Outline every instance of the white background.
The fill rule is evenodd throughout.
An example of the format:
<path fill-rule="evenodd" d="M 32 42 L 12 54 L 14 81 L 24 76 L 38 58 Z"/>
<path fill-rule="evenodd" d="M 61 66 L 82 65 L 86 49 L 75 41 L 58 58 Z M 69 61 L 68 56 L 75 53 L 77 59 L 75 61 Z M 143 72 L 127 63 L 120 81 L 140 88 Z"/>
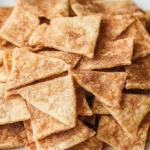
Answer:
<path fill-rule="evenodd" d="M 146 10 L 150 10 L 150 0 L 134 0 L 138 6 Z M 0 0 L 0 6 L 14 6 L 15 4 L 14 0 Z M 150 150 L 150 143 L 147 143 L 146 150 Z M 104 150 L 115 150 L 115 149 L 108 147 Z M 14 150 L 24 150 L 24 148 L 19 148 L 17 149 L 11 149 Z"/>

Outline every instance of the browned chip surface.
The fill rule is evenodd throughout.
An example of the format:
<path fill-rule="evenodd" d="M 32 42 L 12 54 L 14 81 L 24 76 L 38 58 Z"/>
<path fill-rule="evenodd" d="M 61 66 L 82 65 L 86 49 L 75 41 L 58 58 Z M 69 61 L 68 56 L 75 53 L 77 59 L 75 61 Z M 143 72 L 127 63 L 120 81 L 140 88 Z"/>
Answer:
<path fill-rule="evenodd" d="M 113 147 L 118 148 L 122 150 L 145 150 L 145 144 L 147 136 L 147 134 L 149 127 L 149 123 L 143 123 L 139 129 L 138 134 L 133 137 L 132 138 L 128 136 L 128 134 L 122 130 L 121 126 L 119 125 L 113 117 L 106 116 L 102 116 L 104 117 L 101 117 L 98 130 L 97 137 L 97 138 L 106 143 L 112 146 Z"/>
<path fill-rule="evenodd" d="M 150 37 L 148 33 L 142 23 L 143 22 L 141 22 L 138 20 L 136 21 L 130 25 L 123 35 L 122 34 L 123 39 L 125 37 L 133 37 L 135 42 L 134 47 L 133 57 L 132 59 L 134 60 L 139 58 L 144 57 L 150 54 Z"/>
<path fill-rule="evenodd" d="M 39 20 L 37 16 L 33 14 L 19 6 L 15 7 L 15 8 L 10 16 L 4 24 L 0 30 L 0 33 L 1 37 L 17 46 L 21 47 L 22 46 L 28 45 L 28 42 L 29 38 L 34 30 L 36 29 L 39 23 Z"/>
<path fill-rule="evenodd" d="M 110 68 L 118 66 L 130 65 L 131 63 L 131 62 L 133 51 L 134 42 L 132 38 L 127 38 L 125 39 L 119 40 L 111 42 L 104 42 L 99 39 L 97 43 L 97 45 L 95 51 L 95 57 L 91 59 L 84 57 L 82 58 L 77 66 L 77 69 L 82 70 L 92 70 L 97 69 Z"/>
<path fill-rule="evenodd" d="M 20 87 L 24 85 L 26 85 L 40 79 L 42 79 L 50 76 L 59 74 L 65 71 L 69 68 L 69 65 L 65 62 L 62 60 L 55 58 L 51 58 L 37 54 L 30 52 L 29 52 L 27 48 L 16 48 L 13 53 L 13 67 L 10 73 L 9 78 L 7 82 L 7 89 L 9 90 Z"/>
<path fill-rule="evenodd" d="M 76 98 L 73 80 L 71 75 L 67 75 L 67 76 L 56 78 L 52 80 L 40 83 L 22 88 L 18 90 L 18 92 L 23 98 L 27 100 L 27 102 L 34 106 L 34 107 L 47 114 L 52 116 L 52 117 L 56 119 L 62 123 L 70 127 L 71 128 L 75 127 L 76 123 Z"/>
<path fill-rule="evenodd" d="M 148 56 L 146 57 L 141 59 L 136 61 L 137 62 L 133 62 L 130 66 L 126 67 L 126 71 L 128 75 L 126 84 L 126 88 L 129 89 L 150 89 L 150 56 Z"/>
<path fill-rule="evenodd" d="M 25 130 L 22 123 L 20 122 L 18 123 L 11 124 L 5 125 L 1 125 L 0 128 L 0 149 L 6 149 L 20 147 L 25 146 L 26 140 L 26 135 Z"/>
<path fill-rule="evenodd" d="M 40 54 L 45 56 L 50 57 L 56 58 L 64 60 L 67 64 L 72 65 L 70 66 L 74 68 L 78 62 L 80 60 L 81 56 L 77 54 L 70 53 L 58 51 L 40 51 L 42 52 L 37 52 Z"/>
<path fill-rule="evenodd" d="M 1 65 L 0 68 L 0 83 L 6 83 L 8 79 L 9 74 L 8 73 L 6 67 L 3 66 L 5 65 Z"/>
<path fill-rule="evenodd" d="M 104 104 L 96 99 L 94 99 L 92 110 L 94 114 L 110 114 L 110 113 L 107 109 Z"/>
<path fill-rule="evenodd" d="M 87 71 L 79 71 L 73 70 L 69 72 L 73 75 L 73 76 L 79 85 L 86 89 L 88 91 L 95 95 L 99 100 L 103 102 L 107 105 L 115 107 L 120 107 L 120 103 L 122 94 L 122 90 L 124 86 L 126 78 L 126 73 L 115 73 L 117 72 L 111 73 L 105 72 Z"/>
<path fill-rule="evenodd" d="M 55 119 L 49 115 L 48 115 L 44 113 L 32 106 L 33 105 L 28 104 L 29 111 L 31 115 L 31 121 L 33 133 L 36 140 L 42 139 L 52 134 L 57 133 L 68 130 L 71 128 L 69 127 Z"/>
<path fill-rule="evenodd" d="M 39 46 L 43 45 L 46 47 L 54 48 L 63 51 L 84 55 L 90 58 L 94 58 L 94 51 L 99 32 L 101 20 L 101 15 L 93 15 L 89 16 L 77 17 L 72 17 L 60 18 L 52 19 L 51 22 L 50 26 L 43 25 L 34 32 L 29 41 L 30 45 L 35 46 Z M 43 30 L 47 30 L 45 31 L 46 32 L 41 34 L 40 29 L 41 27 L 42 29 Z M 59 32 L 56 31 L 60 30 L 59 31 Z"/>
<path fill-rule="evenodd" d="M 37 150 L 36 147 L 35 143 L 30 143 L 32 144 L 28 144 L 25 146 L 26 150 Z"/>
<path fill-rule="evenodd" d="M 89 138 L 93 136 L 96 133 L 93 130 L 84 125 L 80 122 L 78 120 L 76 127 L 70 130 L 56 134 L 54 134 L 42 140 L 38 141 L 36 141 L 36 143 L 37 149 L 44 150 L 58 149 L 59 150 L 65 149 L 73 147 L 73 146 L 83 142 L 84 141 L 85 141 Z"/>
<path fill-rule="evenodd" d="M 41 17 L 45 17 L 49 19 L 55 18 L 58 17 L 65 17 L 69 16 L 69 4 L 68 0 L 38 0 L 38 2 L 37 4 L 37 0 L 16 0 L 18 4 L 22 6 L 31 12 Z"/>
<path fill-rule="evenodd" d="M 67 150 L 102 150 L 103 144 L 103 143 L 94 136 L 88 139 L 88 140 L 84 142 L 69 149 Z"/>
<path fill-rule="evenodd" d="M 149 112 L 150 108 L 150 96 L 148 95 L 129 94 L 124 94 L 122 98 L 121 107 L 122 108 L 116 108 L 116 109 L 106 106 L 106 107 L 108 110 L 114 117 L 122 127 L 124 131 L 128 133 L 129 135 L 134 136 L 137 132 L 140 124 L 143 119 L 148 112 Z"/>

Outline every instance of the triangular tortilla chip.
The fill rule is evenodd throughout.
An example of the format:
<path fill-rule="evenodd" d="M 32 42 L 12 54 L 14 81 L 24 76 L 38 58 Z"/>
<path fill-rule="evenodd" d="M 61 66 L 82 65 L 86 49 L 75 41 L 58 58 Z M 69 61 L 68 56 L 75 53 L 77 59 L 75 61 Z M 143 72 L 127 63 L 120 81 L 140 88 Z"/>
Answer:
<path fill-rule="evenodd" d="M 5 90 L 5 98 L 7 98 L 11 96 L 15 96 L 18 95 L 17 89 L 12 89 L 14 90 L 8 90 L 10 91 Z"/>
<path fill-rule="evenodd" d="M 30 143 L 26 145 L 25 148 L 27 150 L 37 150 L 36 147 L 35 143 Z"/>
<path fill-rule="evenodd" d="M 71 0 L 70 3 L 72 9 L 75 13 L 76 14 L 79 16 L 92 15 L 90 14 L 102 13 L 106 14 L 113 10 L 115 10 L 121 8 L 126 8 L 127 6 L 127 8 L 133 5 L 132 1 L 130 0 L 120 0 L 122 1 L 114 0 L 109 1 L 95 0 Z"/>
<path fill-rule="evenodd" d="M 137 20 L 138 21 L 133 22 L 123 34 L 121 37 L 121 38 L 128 37 L 133 37 L 135 42 L 134 45 L 133 59 L 132 57 L 133 60 L 143 57 L 144 57 L 150 54 L 150 37 L 148 33 L 143 25 L 141 21 Z"/>
<path fill-rule="evenodd" d="M 36 141 L 36 145 L 37 149 L 48 150 L 52 150 L 56 149 L 58 150 L 62 150 L 73 147 L 73 146 L 78 144 L 86 140 L 94 135 L 95 133 L 94 131 L 86 126 L 80 122 L 78 120 L 76 127 L 70 130 L 56 134 L 54 134 L 42 140 L 38 141 Z"/>
<path fill-rule="evenodd" d="M 20 121 L 28 120 L 30 118 L 30 114 L 27 108 L 25 100 L 21 97 L 19 96 L 15 96 L 7 99 L 1 98 L 0 101 L 0 125 L 11 123 L 17 122 Z"/>
<path fill-rule="evenodd" d="M 32 106 L 33 105 L 28 104 L 29 111 L 31 115 L 31 121 L 33 132 L 35 139 L 35 140 L 39 140 L 44 138 L 52 134 L 57 133 L 68 130 L 71 128 L 69 127 L 55 119 L 49 115 L 48 115 L 44 113 Z"/>
<path fill-rule="evenodd" d="M 150 110 L 150 96 L 148 95 L 129 94 L 128 94 L 124 94 L 122 98 L 121 108 L 112 108 L 105 105 L 108 110 L 122 127 L 124 131 L 128 133 L 130 136 L 134 136 L 137 132 L 140 124 L 143 119 L 145 116 Z"/>
<path fill-rule="evenodd" d="M 150 69 L 150 56 L 147 56 L 147 57 L 140 59 L 135 62 L 133 62 L 130 66 L 126 67 L 126 71 L 128 75 L 126 84 L 126 88 L 129 89 L 150 89 L 150 73 L 149 75 Z"/>
<path fill-rule="evenodd" d="M 0 68 L 0 83 L 6 83 L 8 79 L 9 74 L 8 73 L 6 67 L 3 65 L 1 65 Z"/>
<path fill-rule="evenodd" d="M 39 32 L 40 28 L 36 30 L 35 31 L 31 37 L 29 42 L 31 46 L 36 46 L 38 47 L 42 45 L 46 44 L 45 47 L 48 47 L 57 49 L 63 51 L 84 55 L 90 58 L 94 58 L 94 51 L 99 32 L 101 20 L 101 15 L 90 15 L 92 16 L 74 17 L 59 18 L 53 19 L 52 19 L 49 27 L 48 25 L 46 29 L 46 25 L 42 26 L 42 30 L 46 30 L 47 31 L 46 32 L 42 34 L 46 34 L 42 36 L 40 31 L 39 35 L 35 32 Z M 38 44 L 40 45 L 33 45 L 35 44 L 39 43 Z M 59 29 L 59 33 L 57 32 Z"/>
<path fill-rule="evenodd" d="M 96 99 L 94 99 L 92 110 L 94 114 L 103 114 L 101 115 L 106 114 L 104 115 L 110 114 L 108 110 L 107 109 L 104 104 Z"/>
<path fill-rule="evenodd" d="M 63 123 L 71 128 L 75 127 L 76 123 L 76 98 L 73 80 L 72 77 L 73 76 L 68 75 L 70 76 L 61 77 L 48 81 L 40 83 L 26 87 L 20 89 L 18 92 L 21 96 L 27 100 L 27 102 L 34 106 L 36 108 L 47 114 L 52 116 L 54 118 Z"/>
<path fill-rule="evenodd" d="M 25 129 L 28 141 L 28 143 L 33 143 L 34 141 L 33 130 L 32 129 L 31 120 L 27 120 L 23 122 Z"/>
<path fill-rule="evenodd" d="M 64 61 L 56 58 L 51 58 L 37 54 L 27 51 L 29 49 L 25 48 L 16 48 L 13 53 L 13 67 L 10 73 L 9 80 L 8 78 L 7 85 L 7 89 L 9 90 L 23 86 L 33 82 L 37 80 L 45 78 L 50 76 L 59 74 L 67 70 L 70 67 Z"/>
<path fill-rule="evenodd" d="M 147 141 L 150 141 L 150 129 L 148 132 Z"/>
<path fill-rule="evenodd" d="M 131 138 L 127 133 L 123 131 L 121 127 L 116 121 L 113 117 L 109 116 L 105 116 L 101 117 L 97 134 L 97 138 L 102 141 L 113 147 L 118 148 L 121 150 L 145 150 L 145 145 L 147 134 L 149 127 L 149 123 L 143 123 L 139 129 L 138 133 L 133 137 Z"/>
<path fill-rule="evenodd" d="M 0 128 L 0 149 L 7 149 L 20 147 L 25 146 L 26 140 L 26 135 L 24 127 L 22 123 L 20 122 L 17 123 L 4 125 L 1 125 Z"/>
<path fill-rule="evenodd" d="M 3 63 L 3 51 L 0 51 L 0 65 L 4 64 Z"/>
<path fill-rule="evenodd" d="M 70 53 L 58 51 L 41 51 L 37 53 L 45 56 L 61 59 L 64 60 L 67 64 L 71 65 L 72 68 L 74 68 L 78 62 L 80 60 L 81 56 L 77 54 Z"/>
<path fill-rule="evenodd" d="M 77 99 L 76 97 L 77 103 L 77 115 L 82 116 L 91 116 L 93 114 L 91 109 L 90 108 L 87 102 L 85 95 L 85 91 L 80 88 L 76 88 L 76 95 Z"/>
<path fill-rule="evenodd" d="M 68 0 L 53 0 L 55 1 L 51 0 L 38 0 L 38 2 L 37 4 L 37 0 L 25 0 L 27 1 L 21 0 L 17 0 L 17 4 L 22 6 L 29 11 L 41 17 L 45 17 L 49 19 L 55 18 L 58 17 L 65 17 L 69 16 L 69 4 Z"/>
<path fill-rule="evenodd" d="M 134 43 L 133 38 L 128 38 L 124 39 L 111 42 L 110 40 L 109 42 L 107 41 L 105 42 L 101 41 L 101 39 L 98 40 L 97 45 L 95 51 L 95 57 L 92 59 L 91 59 L 84 57 L 82 58 L 77 66 L 77 69 L 80 70 L 93 70 L 97 69 L 110 68 L 120 66 L 130 65 L 131 63 L 132 58 L 133 50 Z"/>
<path fill-rule="evenodd" d="M 38 16 L 35 15 L 24 9 L 22 8 L 24 7 L 16 6 L 11 15 L 4 24 L 0 30 L 0 33 L 1 37 L 17 46 L 21 47 L 27 45 L 28 45 L 28 40 L 32 33 L 37 27 L 39 23 L 39 21 Z"/>
<path fill-rule="evenodd" d="M 0 99 L 5 97 L 6 84 L 7 83 L 0 83 Z"/>
<path fill-rule="evenodd" d="M 94 136 L 88 139 L 88 140 L 84 142 L 69 149 L 67 150 L 102 150 L 103 144 L 103 143 Z"/>
<path fill-rule="evenodd" d="M 90 71 L 81 71 L 71 70 L 70 72 L 76 80 L 78 84 L 97 97 L 98 99 L 99 100 L 103 102 L 107 105 L 115 107 L 120 107 L 120 103 L 122 94 L 122 90 L 124 86 L 126 78 L 126 73 L 113 72 L 113 73 L 104 72 Z"/>
<path fill-rule="evenodd" d="M 96 115 L 91 115 L 93 116 L 86 116 L 83 121 L 86 123 L 93 125 L 95 125 L 96 121 Z"/>

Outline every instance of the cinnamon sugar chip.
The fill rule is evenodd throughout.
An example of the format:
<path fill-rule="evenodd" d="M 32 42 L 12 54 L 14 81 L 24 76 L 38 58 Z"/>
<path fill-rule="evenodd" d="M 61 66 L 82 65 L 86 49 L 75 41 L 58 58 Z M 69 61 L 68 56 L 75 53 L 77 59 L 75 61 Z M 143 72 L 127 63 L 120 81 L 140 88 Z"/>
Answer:
<path fill-rule="evenodd" d="M 97 124 L 96 123 L 96 115 L 91 115 L 93 116 L 86 116 L 83 121 L 86 123 L 93 125 Z"/>
<path fill-rule="evenodd" d="M 97 69 L 110 68 L 118 66 L 123 66 L 132 64 L 131 63 L 131 62 L 133 51 L 134 42 L 133 38 L 126 38 L 124 39 L 111 42 L 98 40 L 97 45 L 95 51 L 95 57 L 91 59 L 84 57 L 82 58 L 77 66 L 77 69 L 80 70 L 92 70 Z"/>
<path fill-rule="evenodd" d="M 94 136 L 90 138 L 86 141 L 84 142 L 82 142 L 82 143 L 75 146 L 67 150 L 102 150 L 103 146 L 103 143 Z"/>
<path fill-rule="evenodd" d="M 29 111 L 31 115 L 31 122 L 34 136 L 35 140 L 39 140 L 44 138 L 52 134 L 57 133 L 68 130 L 71 128 L 60 122 L 49 115 L 48 115 L 33 107 L 32 105 L 28 104 Z"/>
<path fill-rule="evenodd" d="M 36 141 L 36 143 L 37 149 L 46 150 L 57 149 L 61 150 L 66 149 L 73 147 L 73 146 L 85 141 L 89 138 L 93 136 L 95 133 L 94 131 L 86 126 L 80 122 L 78 120 L 76 127 L 67 131 L 56 134 L 54 134 L 42 140 L 38 141 Z"/>
<path fill-rule="evenodd" d="M 109 112 L 103 103 L 99 101 L 95 98 L 93 104 L 92 110 L 94 114 L 99 114 L 104 115 L 111 114 Z"/>
<path fill-rule="evenodd" d="M 0 83 L 6 83 L 8 79 L 9 75 L 9 73 L 7 71 L 6 67 L 3 65 L 1 65 L 0 68 Z"/>
<path fill-rule="evenodd" d="M 32 129 L 31 120 L 27 120 L 23 122 L 25 129 L 27 137 L 28 144 L 29 142 L 30 144 L 34 142 L 33 130 Z"/>
<path fill-rule="evenodd" d="M 0 128 L 0 149 L 7 149 L 20 147 L 25 146 L 26 142 L 26 135 L 25 130 L 22 123 L 20 122 L 17 123 L 4 125 L 1 125 Z"/>
<path fill-rule="evenodd" d="M 73 75 L 73 76 L 79 85 L 86 89 L 86 90 L 90 92 L 97 97 L 100 101 L 105 103 L 107 105 L 114 107 L 120 107 L 120 103 L 122 94 L 122 90 L 124 86 L 126 78 L 126 73 L 119 73 L 115 72 L 111 73 L 105 72 L 87 71 L 81 71 L 73 70 L 69 72 Z"/>
<path fill-rule="evenodd" d="M 92 15 L 90 16 L 76 17 L 72 17 L 60 18 L 52 19 L 51 22 L 50 26 L 45 27 L 47 26 L 45 25 L 41 27 L 44 31 L 46 27 L 46 31 L 42 37 L 41 34 L 40 29 L 40 28 L 35 31 L 31 37 L 29 41 L 30 45 L 39 47 L 39 46 L 43 45 L 46 47 L 54 48 L 63 51 L 84 55 L 90 58 L 94 58 L 94 51 L 99 32 L 101 19 L 101 15 Z M 39 32 L 40 34 L 39 33 L 40 38 L 37 38 L 38 36 L 39 35 L 35 32 Z M 45 38 L 46 39 L 42 40 L 43 36 Z M 56 31 L 60 30 L 59 31 L 59 32 Z M 44 43 L 42 42 L 45 41 Z M 38 43 L 39 45 L 36 44 Z"/>
<path fill-rule="evenodd" d="M 129 37 L 133 37 L 135 42 L 134 45 L 134 47 L 133 58 L 131 59 L 135 60 L 139 58 L 144 57 L 150 54 L 150 37 L 148 33 L 143 25 L 141 21 L 137 20 L 138 21 L 133 22 L 128 28 L 122 36 L 121 34 L 121 38 Z"/>
<path fill-rule="evenodd" d="M 126 88 L 129 89 L 150 89 L 150 73 L 149 75 L 150 69 L 150 64 L 149 66 L 150 60 L 150 56 L 146 56 L 148 57 L 145 57 L 136 61 L 137 62 L 133 62 L 130 66 L 126 67 L 126 71 L 128 75 L 126 84 Z"/>
<path fill-rule="evenodd" d="M 100 120 L 97 136 L 98 139 L 104 142 L 113 147 L 117 148 L 121 150 L 145 150 L 145 144 L 147 136 L 147 134 L 149 127 L 149 123 L 146 122 L 141 125 L 139 129 L 137 134 L 133 137 L 128 136 L 128 134 L 122 130 L 121 126 L 119 125 L 113 117 L 109 116 L 102 116 Z"/>
<path fill-rule="evenodd" d="M 76 88 L 76 95 L 77 99 L 76 97 L 77 103 L 77 114 L 80 116 L 91 116 L 93 114 L 92 111 L 89 106 L 86 99 L 85 95 L 85 91 L 80 88 Z"/>
<path fill-rule="evenodd" d="M 150 108 L 150 96 L 148 95 L 129 94 L 124 94 L 122 99 L 121 108 L 116 108 L 116 109 L 106 106 L 106 107 L 108 110 L 114 117 L 117 121 L 122 127 L 124 131 L 128 133 L 129 136 L 134 136 L 138 131 L 139 126 L 141 122 L 147 113 L 149 112 Z"/>
<path fill-rule="evenodd" d="M 114 10 L 121 8 L 128 8 L 133 5 L 132 1 L 130 0 L 120 0 L 122 1 L 114 0 L 109 1 L 99 0 L 71 0 L 70 3 L 72 9 L 75 13 L 76 14 L 79 16 L 92 15 L 90 14 L 102 13 L 106 14 L 109 13 Z"/>
<path fill-rule="evenodd" d="M 10 91 L 5 90 L 5 98 L 7 98 L 11 96 L 15 96 L 18 95 L 17 89 L 12 89 L 14 90 L 8 90 Z"/>
<path fill-rule="evenodd" d="M 11 15 L 4 24 L 0 30 L 0 36 L 6 40 L 10 42 L 19 47 L 21 47 L 29 44 L 28 43 L 29 38 L 34 30 L 36 29 L 39 23 L 39 20 L 37 16 L 33 14 L 19 6 L 16 6 Z"/>
<path fill-rule="evenodd" d="M 16 0 L 17 2 L 17 4 L 22 6 L 29 11 L 41 17 L 45 17 L 49 19 L 55 18 L 58 17 L 65 17 L 69 16 L 69 4 L 68 0 L 38 0 L 38 2 L 37 4 L 37 0 Z"/>
<path fill-rule="evenodd" d="M 0 125 L 11 123 L 17 122 L 20 121 L 28 120 L 30 117 L 29 111 L 28 111 L 25 100 L 21 97 L 19 96 L 15 96 L 7 99 L 1 98 L 0 99 Z"/>
<path fill-rule="evenodd" d="M 26 150 L 37 150 L 36 147 L 35 143 L 30 143 L 25 146 Z"/>
<path fill-rule="evenodd" d="M 2 100 L 5 96 L 6 84 L 7 83 L 0 83 L 0 100 L 2 97 Z"/>
<path fill-rule="evenodd" d="M 81 56 L 77 54 L 70 53 L 58 51 L 41 51 L 37 53 L 45 56 L 61 59 L 64 60 L 67 64 L 71 65 L 72 68 L 74 68 L 78 62 L 80 60 Z"/>
<path fill-rule="evenodd" d="M 16 48 L 13 53 L 13 67 L 10 73 L 9 78 L 7 82 L 7 90 L 9 90 L 23 86 L 33 82 L 37 80 L 41 79 L 54 75 L 56 75 L 65 71 L 69 68 L 69 64 L 68 66 L 67 63 L 62 60 L 55 58 L 51 58 L 37 54 L 30 52 L 29 52 L 27 48 Z"/>
<path fill-rule="evenodd" d="M 55 119 L 68 126 L 71 128 L 75 127 L 76 123 L 76 99 L 74 86 L 72 76 L 68 76 L 56 78 L 52 80 L 40 83 L 26 87 L 19 89 L 18 92 L 23 98 L 27 100 L 27 102 L 34 106 L 34 107 L 47 114 L 51 116 Z"/>

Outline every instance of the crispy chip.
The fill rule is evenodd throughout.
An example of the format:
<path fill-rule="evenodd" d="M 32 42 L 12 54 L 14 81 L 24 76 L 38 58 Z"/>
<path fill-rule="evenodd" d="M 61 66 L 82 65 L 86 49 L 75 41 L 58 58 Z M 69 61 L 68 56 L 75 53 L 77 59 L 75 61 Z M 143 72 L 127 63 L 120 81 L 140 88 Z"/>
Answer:
<path fill-rule="evenodd" d="M 33 143 L 34 141 L 33 130 L 32 129 L 31 120 L 27 120 L 23 122 L 25 129 L 27 135 L 28 143 Z"/>
<path fill-rule="evenodd" d="M 132 59 L 134 60 L 139 58 L 144 57 L 150 54 L 150 37 L 148 33 L 141 22 L 138 20 L 132 23 L 121 37 L 121 38 L 128 37 L 133 37 L 135 42 L 134 47 L 133 57 Z"/>
<path fill-rule="evenodd" d="M 39 20 L 37 16 L 27 11 L 21 7 L 16 6 L 11 15 L 8 19 L 4 24 L 1 29 L 0 32 L 1 37 L 17 46 L 21 47 L 22 46 L 28 45 L 28 42 L 29 38 L 34 30 L 36 29 L 39 23 Z"/>
<path fill-rule="evenodd" d="M 35 143 L 30 143 L 25 146 L 26 150 L 37 150 L 36 147 Z"/>
<path fill-rule="evenodd" d="M 35 31 L 31 37 L 29 42 L 31 46 L 35 46 L 40 47 L 43 45 L 46 47 L 54 48 L 63 51 L 84 55 L 90 58 L 94 58 L 94 51 L 99 32 L 101 19 L 101 15 L 90 15 L 92 16 L 74 17 L 59 18 L 53 19 L 51 20 L 51 24 L 50 26 L 46 26 L 45 24 L 36 30 Z M 40 29 L 41 27 L 44 32 L 45 30 L 45 34 L 41 33 Z M 59 31 L 59 32 L 56 31 L 60 30 Z"/>
<path fill-rule="evenodd" d="M 11 123 L 17 122 L 20 121 L 28 120 L 30 117 L 29 111 L 28 111 L 25 100 L 21 97 L 19 96 L 15 96 L 7 99 L 1 98 L 0 101 L 0 125 Z"/>
<path fill-rule="evenodd" d="M 42 140 L 38 141 L 36 141 L 36 145 L 37 149 L 44 150 L 51 150 L 53 149 L 62 150 L 73 147 L 73 146 L 85 141 L 86 140 L 94 135 L 95 133 L 94 131 L 86 126 L 80 122 L 78 120 L 76 127 L 70 130 L 56 134 L 54 134 Z"/>
<path fill-rule="evenodd" d="M 54 118 L 63 123 L 71 128 L 75 127 L 76 123 L 76 99 L 74 86 L 72 76 L 68 75 L 70 76 L 61 77 L 48 81 L 40 83 L 26 87 L 20 89 L 18 92 L 21 96 L 27 100 L 27 102 L 34 106 L 36 108 L 47 114 L 52 116 Z"/>
<path fill-rule="evenodd" d="M 109 112 L 103 103 L 99 101 L 95 98 L 93 104 L 92 110 L 94 114 L 103 114 L 101 115 L 106 114 L 104 115 L 111 114 Z"/>
<path fill-rule="evenodd" d="M 105 103 L 107 105 L 114 107 L 120 107 L 120 103 L 122 94 L 122 89 L 123 89 L 126 78 L 126 73 L 119 73 L 115 72 L 111 73 L 105 72 L 87 71 L 79 71 L 73 70 L 69 72 L 71 72 L 78 83 L 81 86 L 94 95 L 101 101 Z"/>
<path fill-rule="evenodd" d="M 42 51 L 38 52 L 38 53 L 45 56 L 61 59 L 64 60 L 67 64 L 71 65 L 72 68 L 74 68 L 78 62 L 80 60 L 81 56 L 77 54 L 70 53 L 58 51 Z"/>
<path fill-rule="evenodd" d="M 58 17 L 65 17 L 69 16 L 69 9 L 68 0 L 53 0 L 55 1 L 51 0 L 38 0 L 38 2 L 37 4 L 37 0 L 16 0 L 18 4 L 22 6 L 33 13 L 41 17 L 45 17 L 49 19 L 55 18 Z"/>
<path fill-rule="evenodd" d="M 111 42 L 104 42 L 99 39 L 97 43 L 97 45 L 95 51 L 95 57 L 92 59 L 91 59 L 84 57 L 82 58 L 77 66 L 77 69 L 80 70 L 92 70 L 97 69 L 110 68 L 118 66 L 123 66 L 132 64 L 131 63 L 132 56 L 133 52 L 133 48 L 134 44 L 133 38 L 128 38 L 124 39 Z"/>
<path fill-rule="evenodd" d="M 0 65 L 4 64 L 3 63 L 3 59 L 4 61 L 3 56 L 3 51 L 0 51 Z"/>
<path fill-rule="evenodd" d="M 94 136 L 88 139 L 88 140 L 84 142 L 69 149 L 67 150 L 102 150 L 103 144 L 103 143 Z"/>
<path fill-rule="evenodd" d="M 137 62 L 133 62 L 130 66 L 126 67 L 126 71 L 128 75 L 126 84 L 126 88 L 129 89 L 150 89 L 150 73 L 149 75 L 150 69 L 150 64 L 149 66 L 150 60 L 150 56 L 148 56 L 146 57 L 141 59 L 136 61 Z"/>
<path fill-rule="evenodd" d="M 8 79 L 9 74 L 8 73 L 6 67 L 3 66 L 5 65 L 1 65 L 0 68 L 0 83 L 6 83 Z"/>
<path fill-rule="evenodd" d="M 111 11 L 121 8 L 127 8 L 133 5 L 132 1 L 130 0 L 124 0 L 120 1 L 116 0 L 107 1 L 95 0 L 71 0 L 70 3 L 71 7 L 75 13 L 79 16 L 91 15 L 92 14 L 98 13 L 102 13 L 106 14 L 111 12 L 109 11 Z"/>
<path fill-rule="evenodd" d="M 4 149 L 15 148 L 25 146 L 26 140 L 26 135 L 25 130 L 22 123 L 20 122 L 17 123 L 5 125 L 1 125 L 0 128 L 0 149 Z"/>
<path fill-rule="evenodd" d="M 7 83 L 0 83 L 0 99 L 5 97 L 6 84 Z"/>
<path fill-rule="evenodd" d="M 108 110 L 114 117 L 121 126 L 122 126 L 123 130 L 129 134 L 129 136 L 134 136 L 137 132 L 140 124 L 143 119 L 148 112 L 149 112 L 150 108 L 150 96 L 148 95 L 129 94 L 124 94 L 122 99 L 121 108 L 116 108 L 116 109 L 109 107 L 105 105 Z"/>
<path fill-rule="evenodd" d="M 86 116 L 83 121 L 86 123 L 93 125 L 95 125 L 96 121 L 96 115 L 91 115 L 93 116 Z"/>
<path fill-rule="evenodd" d="M 118 148 L 122 150 L 145 150 L 145 145 L 147 134 L 149 127 L 149 123 L 143 123 L 140 128 L 137 134 L 133 137 L 132 138 L 128 136 L 128 134 L 122 130 L 121 126 L 118 124 L 114 118 L 108 116 L 104 116 L 102 117 L 101 117 L 98 130 L 97 137 L 97 138 L 106 143 L 112 146 L 113 147 Z"/>
<path fill-rule="evenodd" d="M 35 139 L 35 140 L 39 140 L 44 138 L 52 134 L 57 133 L 68 130 L 71 128 L 69 127 L 55 119 L 49 115 L 48 115 L 33 107 L 32 105 L 28 104 L 29 111 L 31 115 L 31 121 L 33 132 Z"/>
<path fill-rule="evenodd" d="M 5 90 L 5 98 L 7 98 L 11 96 L 15 96 L 19 94 L 18 93 L 16 89 L 12 89 L 14 90 L 8 90 L 10 91 Z"/>
<path fill-rule="evenodd" d="M 37 54 L 27 51 L 27 48 L 17 48 L 14 50 L 13 57 L 13 67 L 10 73 L 9 80 L 8 78 L 7 85 L 7 89 L 9 90 L 23 86 L 33 82 L 37 80 L 41 79 L 54 75 L 56 75 L 65 71 L 69 68 L 69 65 L 68 65 L 62 60 L 55 58 L 51 58 Z"/>
<path fill-rule="evenodd" d="M 92 111 L 89 106 L 86 99 L 85 95 L 85 91 L 80 88 L 76 88 L 76 95 L 77 99 L 76 97 L 77 101 L 77 115 L 82 116 L 91 116 L 93 114 Z"/>

